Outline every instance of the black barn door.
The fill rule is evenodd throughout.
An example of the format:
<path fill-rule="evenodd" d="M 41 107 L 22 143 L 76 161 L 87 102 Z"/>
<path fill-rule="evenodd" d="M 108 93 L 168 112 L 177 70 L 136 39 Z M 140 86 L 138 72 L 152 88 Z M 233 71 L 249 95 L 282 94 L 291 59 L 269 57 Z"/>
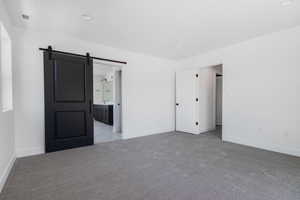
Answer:
<path fill-rule="evenodd" d="M 93 96 L 93 63 L 91 58 L 61 54 L 59 53 L 44 51 L 44 73 L 45 107 L 45 140 L 46 152 L 50 152 L 89 145 L 93 145 L 93 116 L 92 112 Z"/>

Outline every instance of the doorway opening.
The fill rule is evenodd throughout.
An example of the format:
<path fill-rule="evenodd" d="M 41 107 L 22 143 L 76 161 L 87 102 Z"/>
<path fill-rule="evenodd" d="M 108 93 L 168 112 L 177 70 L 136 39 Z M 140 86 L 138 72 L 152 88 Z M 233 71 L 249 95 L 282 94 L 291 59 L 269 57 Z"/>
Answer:
<path fill-rule="evenodd" d="M 122 111 L 121 107 L 122 97 L 122 71 L 120 67 L 113 65 L 100 62 L 94 62 L 93 73 L 93 112 L 94 134 L 94 144 L 113 141 L 122 139 Z"/>
<path fill-rule="evenodd" d="M 221 140 L 222 138 L 222 114 L 223 96 L 223 65 L 219 65 L 214 67 L 216 74 L 216 79 L 215 84 L 216 82 L 215 93 L 215 109 L 216 113 L 215 116 L 216 129 L 215 133 Z"/>

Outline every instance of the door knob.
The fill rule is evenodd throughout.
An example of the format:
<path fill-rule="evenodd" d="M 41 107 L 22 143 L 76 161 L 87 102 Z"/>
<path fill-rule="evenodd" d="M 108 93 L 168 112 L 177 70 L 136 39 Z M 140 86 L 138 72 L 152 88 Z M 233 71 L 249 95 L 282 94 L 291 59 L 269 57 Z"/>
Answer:
<path fill-rule="evenodd" d="M 176 103 L 176 106 L 179 106 L 179 103 Z"/>

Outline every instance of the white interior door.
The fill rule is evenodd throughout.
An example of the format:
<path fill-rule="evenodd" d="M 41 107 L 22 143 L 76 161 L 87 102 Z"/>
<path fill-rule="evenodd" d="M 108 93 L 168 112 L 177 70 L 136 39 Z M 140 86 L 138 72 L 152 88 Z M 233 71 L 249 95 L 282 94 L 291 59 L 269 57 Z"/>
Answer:
<path fill-rule="evenodd" d="M 114 123 L 113 127 L 113 131 L 119 133 L 122 131 L 122 110 L 121 108 L 122 104 L 121 105 L 122 99 L 121 82 L 121 71 L 115 71 L 114 76 L 114 101 L 113 118 Z"/>
<path fill-rule="evenodd" d="M 216 113 L 215 109 L 216 107 L 216 73 L 214 68 L 212 67 L 204 67 L 206 68 L 201 68 L 199 71 L 199 88 L 198 92 L 199 102 L 198 104 L 199 106 L 198 110 L 199 114 L 199 125 L 200 123 L 199 129 L 200 133 L 202 133 L 213 130 L 215 129 Z"/>
<path fill-rule="evenodd" d="M 180 71 L 176 73 L 176 130 L 179 131 L 191 133 L 196 134 L 198 134 L 198 125 L 196 124 L 197 120 L 196 112 L 197 108 L 196 99 L 196 84 L 197 80 L 196 73 L 197 75 L 196 70 L 183 70 L 185 71 Z"/>

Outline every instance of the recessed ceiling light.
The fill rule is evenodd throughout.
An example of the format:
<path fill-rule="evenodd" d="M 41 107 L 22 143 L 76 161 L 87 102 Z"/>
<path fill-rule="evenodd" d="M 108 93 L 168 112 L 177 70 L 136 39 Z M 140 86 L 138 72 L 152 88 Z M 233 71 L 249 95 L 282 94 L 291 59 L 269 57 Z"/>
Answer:
<path fill-rule="evenodd" d="M 90 15 L 84 14 L 83 13 L 82 18 L 87 21 L 91 21 L 93 19 Z"/>
<path fill-rule="evenodd" d="M 21 15 L 24 20 L 29 20 L 30 16 L 29 18 L 29 15 L 23 14 Z"/>
<path fill-rule="evenodd" d="M 281 0 L 280 2 L 282 6 L 288 6 L 292 4 L 293 2 L 293 0 Z"/>

